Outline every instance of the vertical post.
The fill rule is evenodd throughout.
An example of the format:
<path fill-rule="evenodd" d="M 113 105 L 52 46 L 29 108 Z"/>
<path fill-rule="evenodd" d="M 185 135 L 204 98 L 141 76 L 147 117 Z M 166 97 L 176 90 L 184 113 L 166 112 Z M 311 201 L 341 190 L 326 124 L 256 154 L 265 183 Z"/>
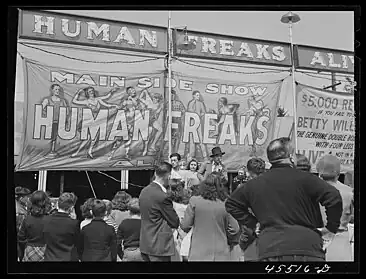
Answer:
<path fill-rule="evenodd" d="M 45 192 L 46 190 L 47 174 L 47 170 L 40 170 L 38 176 L 38 190 L 41 190 Z"/>
<path fill-rule="evenodd" d="M 121 187 L 122 191 L 124 189 L 126 189 L 127 191 L 128 187 L 129 171 L 127 170 L 121 170 Z"/>
<path fill-rule="evenodd" d="M 294 127 L 293 132 L 295 146 L 295 150 L 296 154 L 298 150 L 297 146 L 297 116 L 296 97 L 296 87 L 295 72 L 294 53 L 292 38 L 292 22 L 290 19 L 289 24 L 289 29 L 290 43 L 291 51 L 292 77 L 292 81 L 293 101 L 293 107 Z"/>
<path fill-rule="evenodd" d="M 331 78 L 332 90 L 335 91 L 336 91 L 336 85 L 335 87 L 336 81 L 336 77 L 334 72 L 331 73 Z"/>
<path fill-rule="evenodd" d="M 60 178 L 60 197 L 61 195 L 64 191 L 64 173 L 62 170 Z"/>
<path fill-rule="evenodd" d="M 171 11 L 169 11 L 168 22 L 168 58 L 167 62 L 168 66 L 168 138 L 169 136 L 168 143 L 168 157 L 172 152 L 172 128 L 171 130 L 172 122 L 172 102 L 171 89 L 172 91 L 171 85 L 172 73 L 171 69 L 172 49 L 172 40 L 171 19 Z"/>

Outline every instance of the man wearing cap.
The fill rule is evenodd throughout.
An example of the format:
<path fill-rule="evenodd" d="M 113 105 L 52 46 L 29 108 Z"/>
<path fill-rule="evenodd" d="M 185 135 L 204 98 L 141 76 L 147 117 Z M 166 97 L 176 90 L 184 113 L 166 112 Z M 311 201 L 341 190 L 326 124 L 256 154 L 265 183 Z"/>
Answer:
<path fill-rule="evenodd" d="M 313 174 L 296 169 L 292 155 L 294 151 L 289 138 L 279 138 L 270 142 L 267 148 L 267 156 L 271 165 L 271 169 L 246 183 L 244 187 L 237 188 L 226 201 L 226 209 L 241 225 L 252 229 L 259 221 L 260 225 L 260 231 L 257 239 L 258 257 L 260 261 L 299 261 L 303 262 L 310 261 L 325 261 L 325 253 L 323 249 L 322 233 L 326 236 L 336 232 L 340 224 L 340 219 L 342 212 L 342 199 L 338 190 Z M 323 224 L 319 207 L 319 203 L 326 207 L 327 219 L 327 224 L 323 231 L 318 230 Z"/>
<path fill-rule="evenodd" d="M 211 159 L 210 161 L 203 163 L 198 171 L 197 176 L 200 181 L 201 181 L 205 180 L 208 175 L 209 174 L 213 172 L 217 172 L 221 174 L 222 177 L 225 185 L 228 181 L 228 176 L 227 171 L 225 166 L 222 162 L 222 157 L 225 153 L 226 152 L 222 152 L 221 148 L 217 146 L 218 147 L 215 147 L 211 150 L 212 154 L 210 155 Z"/>
<path fill-rule="evenodd" d="M 31 193 L 29 189 L 19 186 L 18 185 L 15 189 L 16 212 L 16 231 L 18 235 L 18 233 L 22 224 L 24 220 L 27 215 L 27 200 L 28 202 L 27 196 Z M 18 251 L 18 258 L 21 259 L 23 258 L 23 253 L 24 249 L 21 249 L 21 248 L 18 243 L 17 247 Z"/>
<path fill-rule="evenodd" d="M 322 179 L 338 190 L 342 198 L 343 210 L 342 215 L 340 219 L 340 225 L 334 237 L 333 241 L 330 242 L 326 252 L 326 261 L 352 261 L 353 257 L 351 249 L 351 245 L 349 239 L 348 229 L 348 225 L 352 217 L 353 207 L 353 193 L 352 188 L 342 183 L 338 180 L 340 174 L 341 166 L 341 162 L 336 156 L 332 155 L 324 155 L 318 162 L 316 166 L 317 171 Z"/>

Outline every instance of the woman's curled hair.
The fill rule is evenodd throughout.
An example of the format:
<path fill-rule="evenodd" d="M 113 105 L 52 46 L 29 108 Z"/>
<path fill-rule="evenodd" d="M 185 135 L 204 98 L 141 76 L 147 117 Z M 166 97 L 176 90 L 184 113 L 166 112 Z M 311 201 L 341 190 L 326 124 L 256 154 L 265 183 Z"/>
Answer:
<path fill-rule="evenodd" d="M 38 190 L 31 194 L 30 200 L 29 211 L 30 215 L 38 217 L 40 217 L 47 214 L 48 213 L 51 206 L 51 202 L 48 196 L 44 191 Z"/>
<path fill-rule="evenodd" d="M 127 207 L 128 202 L 132 199 L 131 195 L 124 191 L 118 191 L 115 195 L 112 201 L 112 209 L 116 209 L 122 211 L 127 211 L 128 209 L 128 205 Z"/>
<path fill-rule="evenodd" d="M 177 203 L 181 203 L 183 202 L 184 194 L 183 189 L 184 191 L 184 183 L 183 181 L 175 180 L 171 180 L 169 184 L 170 188 L 168 192 L 171 199 L 173 201 Z"/>
<path fill-rule="evenodd" d="M 201 183 L 200 188 L 200 194 L 202 198 L 215 201 L 218 199 L 222 201 L 225 201 L 228 195 L 227 194 L 222 183 L 222 180 L 220 174 L 216 172 L 213 172 L 207 176 L 205 180 Z"/>
<path fill-rule="evenodd" d="M 89 219 L 93 218 L 92 209 L 94 202 L 95 198 L 88 198 L 80 207 L 81 213 L 83 218 L 85 219 Z"/>

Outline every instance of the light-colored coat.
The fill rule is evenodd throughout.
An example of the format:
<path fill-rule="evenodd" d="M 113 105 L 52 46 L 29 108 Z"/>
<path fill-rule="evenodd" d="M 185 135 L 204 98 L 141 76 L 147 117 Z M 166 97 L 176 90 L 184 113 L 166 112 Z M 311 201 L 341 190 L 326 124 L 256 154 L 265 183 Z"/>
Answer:
<path fill-rule="evenodd" d="M 188 206 L 181 224 L 181 228 L 185 231 L 188 232 L 193 225 L 191 244 L 188 260 L 191 261 L 228 261 L 232 260 L 232 257 L 229 245 L 229 240 L 238 237 L 239 230 L 239 226 L 236 220 L 231 215 L 226 212 L 224 202 L 219 200 L 213 201 L 204 199 L 200 196 L 195 196 L 191 198 Z"/>
<path fill-rule="evenodd" d="M 207 176 L 211 173 L 212 173 L 212 166 L 213 162 L 212 161 L 208 161 L 204 163 L 203 163 L 197 173 L 197 176 L 200 181 L 201 181 L 205 180 Z M 225 165 L 224 166 L 221 162 L 222 170 L 223 171 L 221 171 L 224 177 L 228 180 L 228 176 L 227 171 Z"/>

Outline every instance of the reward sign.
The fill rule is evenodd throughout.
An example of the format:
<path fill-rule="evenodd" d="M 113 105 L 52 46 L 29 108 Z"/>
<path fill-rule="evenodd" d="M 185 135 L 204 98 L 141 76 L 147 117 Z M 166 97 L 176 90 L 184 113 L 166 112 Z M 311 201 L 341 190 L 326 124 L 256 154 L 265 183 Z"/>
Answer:
<path fill-rule="evenodd" d="M 330 153 L 336 156 L 341 160 L 342 172 L 346 172 L 353 169 L 355 128 L 353 95 L 337 93 L 331 93 L 328 91 L 298 85 L 297 90 L 297 123 L 298 151 L 308 157 L 312 165 L 312 170 L 315 171 L 315 165 L 319 158 L 326 154 Z"/>

